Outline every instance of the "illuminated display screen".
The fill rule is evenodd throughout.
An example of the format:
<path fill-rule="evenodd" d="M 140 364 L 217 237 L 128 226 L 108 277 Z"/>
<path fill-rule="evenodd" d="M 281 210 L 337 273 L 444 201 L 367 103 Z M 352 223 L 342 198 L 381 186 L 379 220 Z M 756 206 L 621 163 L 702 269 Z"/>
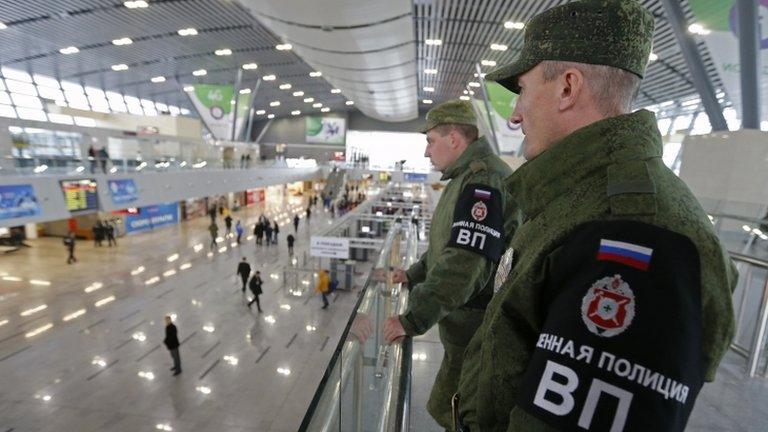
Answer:
<path fill-rule="evenodd" d="M 60 183 L 64 195 L 67 208 L 70 212 L 93 211 L 98 210 L 97 182 L 93 179 L 80 179 L 76 180 L 62 180 Z"/>

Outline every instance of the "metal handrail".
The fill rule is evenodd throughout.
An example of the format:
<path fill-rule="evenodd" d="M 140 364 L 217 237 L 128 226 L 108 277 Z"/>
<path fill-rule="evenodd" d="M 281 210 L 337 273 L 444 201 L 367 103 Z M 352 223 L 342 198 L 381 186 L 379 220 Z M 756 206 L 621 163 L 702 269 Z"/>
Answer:
<path fill-rule="evenodd" d="M 299 432 L 310 431 L 316 431 L 329 432 L 333 426 L 334 420 L 338 415 L 341 393 L 349 379 L 354 367 L 350 362 L 339 362 L 340 359 L 353 359 L 361 356 L 361 345 L 355 341 L 347 341 L 351 328 L 358 314 L 370 312 L 376 296 L 377 290 L 371 288 L 372 277 L 376 268 L 386 267 L 386 262 L 397 235 L 401 229 L 401 224 L 395 223 L 388 233 L 378 259 L 376 266 L 369 274 L 357 303 L 340 338 L 339 343 L 334 352 L 299 428 Z M 338 378 L 333 377 L 338 371 Z M 316 417 L 316 413 L 322 414 Z"/>
<path fill-rule="evenodd" d="M 766 328 L 768 325 L 768 277 L 763 285 L 762 295 L 759 310 L 757 322 L 757 326 L 749 348 L 738 345 L 738 338 L 749 288 L 752 274 L 751 268 L 749 268 L 745 279 L 745 286 L 742 295 L 742 301 L 736 319 L 736 334 L 731 344 L 731 348 L 734 352 L 747 358 L 747 372 L 750 377 L 754 377 L 757 373 L 760 357 L 764 350 L 763 343 L 766 333 Z M 768 269 L 768 261 L 763 260 L 744 254 L 729 251 L 730 256 L 734 261 L 748 264 L 752 266 Z"/>

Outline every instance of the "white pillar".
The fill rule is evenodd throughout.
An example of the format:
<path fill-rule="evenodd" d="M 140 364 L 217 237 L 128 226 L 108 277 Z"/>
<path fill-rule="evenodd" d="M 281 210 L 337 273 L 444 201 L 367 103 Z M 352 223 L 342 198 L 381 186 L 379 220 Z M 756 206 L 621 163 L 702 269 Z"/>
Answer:
<path fill-rule="evenodd" d="M 28 239 L 37 239 L 38 237 L 37 224 L 35 223 L 28 223 L 24 225 L 25 231 L 25 237 Z"/>

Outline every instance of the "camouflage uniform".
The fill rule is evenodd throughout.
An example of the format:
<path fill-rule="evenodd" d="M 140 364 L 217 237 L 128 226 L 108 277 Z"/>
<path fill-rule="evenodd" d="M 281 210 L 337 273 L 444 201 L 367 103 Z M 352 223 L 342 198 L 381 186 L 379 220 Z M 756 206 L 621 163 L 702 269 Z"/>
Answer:
<path fill-rule="evenodd" d="M 427 251 L 407 271 L 411 291 L 409 309 L 399 317 L 407 335 L 421 335 L 437 323 L 445 354 L 427 405 L 429 412 L 438 423 L 447 428 L 451 426 L 450 398 L 456 391 L 464 349 L 481 322 L 485 307 L 491 295 L 492 279 L 498 259 L 505 248 L 514 223 L 512 216 L 512 206 L 507 194 L 500 192 L 503 179 L 511 174 L 511 168 L 492 152 L 486 140 L 481 138 L 469 144 L 460 157 L 443 171 L 442 180 L 451 180 L 443 191 L 432 218 Z M 476 124 L 471 105 L 463 102 L 447 102 L 428 112 L 425 131 L 441 124 Z M 470 224 L 484 225 L 499 233 L 498 239 L 489 230 L 480 233 L 470 228 Z M 485 241 L 472 241 L 474 235 L 486 235 Z"/>
<path fill-rule="evenodd" d="M 461 429 L 473 431 L 548 431 L 552 430 L 683 431 L 702 383 L 713 380 L 719 362 L 728 348 L 734 329 L 731 294 L 738 275 L 703 210 L 684 183 L 662 163 L 662 142 L 653 113 L 642 110 L 635 113 L 606 118 L 575 131 L 520 167 L 505 183 L 523 217 L 496 274 L 496 284 L 482 324 L 466 351 L 459 387 Z M 488 76 L 517 92 L 517 78 L 543 60 L 563 60 L 611 65 L 643 76 L 650 48 L 653 20 L 649 13 L 632 0 L 593 0 L 566 4 L 539 15 L 528 24 L 521 61 Z"/>

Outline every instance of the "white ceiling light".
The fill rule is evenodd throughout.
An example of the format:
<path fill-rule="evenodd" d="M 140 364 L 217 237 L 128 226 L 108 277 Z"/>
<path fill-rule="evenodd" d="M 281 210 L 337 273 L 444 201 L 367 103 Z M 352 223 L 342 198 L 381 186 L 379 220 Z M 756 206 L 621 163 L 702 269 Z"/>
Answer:
<path fill-rule="evenodd" d="M 301 111 L 297 110 L 293 110 L 295 111 L 291 111 L 291 115 L 296 116 L 301 114 Z"/>
<path fill-rule="evenodd" d="M 422 102 L 425 104 L 431 104 L 434 102 L 430 99 L 424 99 Z"/>
<path fill-rule="evenodd" d="M 484 66 L 494 67 L 497 64 L 496 61 L 490 60 L 481 60 L 481 65 Z"/>
<path fill-rule="evenodd" d="M 147 8 L 149 5 L 147 1 L 141 0 L 138 0 L 134 1 L 126 1 L 122 4 L 126 7 L 130 9 L 143 8 Z"/>
<path fill-rule="evenodd" d="M 323 107 L 321 110 L 321 112 L 329 112 L 330 110 L 330 108 L 328 107 Z"/>
<path fill-rule="evenodd" d="M 309 75 L 311 77 L 318 77 L 322 76 L 322 72 L 318 71 L 312 71 L 314 72 L 310 72 Z"/>
<path fill-rule="evenodd" d="M 330 92 L 333 94 L 337 94 L 341 93 L 341 90 L 337 88 L 334 88 L 333 90 L 332 88 Z"/>
<path fill-rule="evenodd" d="M 114 64 L 116 65 L 112 65 L 111 68 L 114 71 L 124 71 L 129 69 L 129 68 L 127 64 Z"/>
<path fill-rule="evenodd" d="M 350 101 L 346 101 L 345 104 L 349 106 L 350 106 L 354 105 L 354 101 L 348 100 Z"/>
<path fill-rule="evenodd" d="M 425 87 L 424 86 L 423 91 L 428 92 L 434 92 L 434 87 Z"/>
<path fill-rule="evenodd" d="M 698 23 L 694 23 L 694 24 L 689 25 L 688 29 L 691 33 L 699 35 L 707 35 L 711 33 L 711 31 L 702 25 Z"/>
<path fill-rule="evenodd" d="M 494 43 L 490 45 L 490 49 L 492 50 L 501 51 L 506 51 L 508 48 L 508 46 L 503 44 L 498 44 Z"/>
<path fill-rule="evenodd" d="M 296 91 L 291 94 L 295 97 L 305 96 L 303 95 L 306 94 L 302 91 Z"/>
<path fill-rule="evenodd" d="M 275 48 L 280 51 L 285 51 L 290 50 L 292 49 L 292 45 L 288 43 L 284 43 L 286 44 L 277 44 Z"/>
<path fill-rule="evenodd" d="M 257 63 L 249 63 L 242 65 L 242 69 L 247 70 L 254 70 L 258 68 L 258 67 Z"/>
<path fill-rule="evenodd" d="M 189 109 L 183 108 L 181 108 L 180 111 L 181 114 L 184 115 L 189 115 L 191 113 Z"/>
<path fill-rule="evenodd" d="M 166 81 L 166 78 L 163 76 L 156 76 L 151 78 L 151 82 L 156 83 L 161 83 Z"/>
<path fill-rule="evenodd" d="M 658 60 L 659 58 L 657 54 L 652 52 L 649 55 L 649 61 L 653 62 Z"/>
<path fill-rule="evenodd" d="M 469 82 L 468 85 L 470 87 L 480 87 L 480 83 L 476 82 Z"/>
<path fill-rule="evenodd" d="M 267 116 L 268 119 L 272 119 L 276 116 L 274 114 L 270 114 L 268 115 Z"/>
<path fill-rule="evenodd" d="M 4 30 L 7 29 L 7 25 L 3 23 L 0 22 L 0 30 Z"/>
<path fill-rule="evenodd" d="M 264 110 L 258 110 L 254 113 L 257 115 L 263 115 L 267 112 Z"/>
<path fill-rule="evenodd" d="M 287 90 L 292 88 L 292 85 L 289 83 L 284 83 L 279 85 L 279 89 L 283 90 Z"/>
<path fill-rule="evenodd" d="M 252 89 L 246 88 L 244 89 L 239 90 L 239 94 L 250 94 Z"/>
<path fill-rule="evenodd" d="M 200 69 L 192 72 L 192 75 L 195 76 L 203 76 L 207 75 L 207 71 L 204 69 Z"/>
<path fill-rule="evenodd" d="M 465 101 L 471 100 L 470 99 L 470 97 L 465 95 L 463 95 L 458 98 Z"/>
<path fill-rule="evenodd" d="M 214 51 L 214 54 L 218 56 L 227 56 L 232 54 L 232 50 L 228 48 L 223 48 L 225 49 L 219 49 Z"/>
<path fill-rule="evenodd" d="M 265 81 L 272 81 L 276 80 L 276 75 L 272 75 L 274 74 L 270 75 L 266 75 L 261 78 Z"/>
<path fill-rule="evenodd" d="M 520 30 L 524 28 L 525 27 L 525 23 L 524 22 L 520 22 L 506 21 L 504 24 L 504 28 L 509 29 Z"/>
<path fill-rule="evenodd" d="M 185 86 L 183 87 L 183 91 L 187 92 L 191 92 L 194 91 L 194 87 L 190 85 L 189 86 Z"/>
<path fill-rule="evenodd" d="M 424 73 L 427 74 L 433 75 L 438 73 L 438 70 L 436 69 L 426 69 L 425 68 Z"/>
<path fill-rule="evenodd" d="M 62 54 L 66 54 L 65 55 L 77 53 L 79 52 L 79 49 L 77 47 L 73 46 L 69 46 L 61 49 L 58 51 Z"/>
<path fill-rule="evenodd" d="M 276 107 L 281 105 L 281 102 L 279 101 L 273 101 L 269 103 L 271 107 Z"/>
<path fill-rule="evenodd" d="M 131 39 L 127 37 L 117 39 L 113 40 L 112 41 L 113 44 L 119 46 L 132 44 L 133 43 L 132 39 Z"/>
<path fill-rule="evenodd" d="M 198 34 L 198 31 L 194 28 L 186 28 L 182 29 L 178 29 L 177 33 L 182 36 L 194 36 Z"/>
<path fill-rule="evenodd" d="M 426 45 L 435 46 L 442 45 L 442 40 L 438 39 L 426 39 L 425 42 Z"/>
<path fill-rule="evenodd" d="M 318 102 L 319 103 L 315 103 L 311 106 L 313 106 L 313 108 L 320 108 L 322 107 L 322 103 Z"/>
<path fill-rule="evenodd" d="M 314 102 L 314 98 L 310 97 L 308 98 L 303 99 L 303 102 L 307 103 L 311 103 Z"/>

